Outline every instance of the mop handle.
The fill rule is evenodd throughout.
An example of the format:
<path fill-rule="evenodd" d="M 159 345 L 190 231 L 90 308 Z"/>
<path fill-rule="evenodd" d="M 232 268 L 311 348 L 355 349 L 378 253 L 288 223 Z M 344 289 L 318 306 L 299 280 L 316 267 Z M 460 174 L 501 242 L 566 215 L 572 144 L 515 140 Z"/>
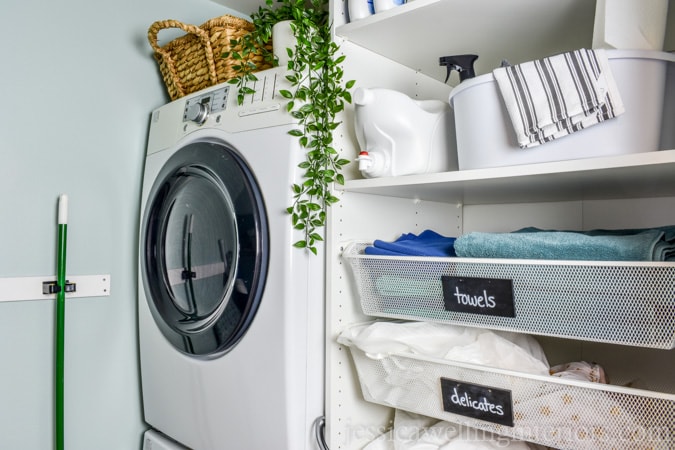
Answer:
<path fill-rule="evenodd" d="M 58 240 L 57 273 L 56 316 L 56 356 L 55 379 L 55 430 L 56 450 L 64 450 L 64 364 L 65 330 L 65 300 L 66 264 L 67 220 L 68 198 L 65 194 L 59 197 L 58 218 Z"/>

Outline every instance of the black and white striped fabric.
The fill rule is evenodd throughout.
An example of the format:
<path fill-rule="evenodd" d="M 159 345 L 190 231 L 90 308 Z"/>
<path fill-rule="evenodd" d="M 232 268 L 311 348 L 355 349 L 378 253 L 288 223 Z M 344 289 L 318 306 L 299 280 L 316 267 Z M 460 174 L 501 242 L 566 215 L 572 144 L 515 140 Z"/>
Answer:
<path fill-rule="evenodd" d="M 624 112 L 624 107 L 604 50 L 600 49 L 595 50 L 581 49 L 542 59 L 496 69 L 492 71 L 504 100 L 521 148 L 529 148 L 561 137 L 618 116 Z"/>

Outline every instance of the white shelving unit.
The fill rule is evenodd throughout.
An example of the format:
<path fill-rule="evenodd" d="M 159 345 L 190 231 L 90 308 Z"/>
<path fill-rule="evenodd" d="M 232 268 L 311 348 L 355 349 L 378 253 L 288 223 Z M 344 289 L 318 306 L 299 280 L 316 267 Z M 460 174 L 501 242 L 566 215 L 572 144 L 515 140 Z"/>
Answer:
<path fill-rule="evenodd" d="M 362 390 L 351 351 L 335 342 L 337 335 L 352 324 L 397 317 L 371 310 L 367 316 L 363 311 L 356 281 L 343 252 L 355 241 L 392 240 L 401 234 L 432 229 L 449 237 L 472 231 L 508 231 L 527 226 L 564 229 L 633 228 L 675 224 L 675 148 L 657 152 L 391 178 L 363 179 L 352 171 L 346 184 L 335 188 L 341 201 L 331 209 L 327 246 L 327 338 L 326 419 L 327 439 L 331 450 L 359 450 L 392 425 L 394 407 L 535 441 L 533 436 L 449 415 L 426 399 L 393 405 L 381 401 Z M 446 69 L 438 66 L 438 57 L 452 54 L 473 53 L 480 55 L 475 68 L 478 74 L 487 72 L 507 58 L 512 64 L 591 45 L 595 2 L 572 0 L 542 4 L 537 0 L 411 0 L 407 5 L 348 24 L 344 12 L 346 2 L 335 0 L 332 4 L 336 37 L 347 57 L 345 70 L 348 78 L 354 78 L 360 86 L 381 86 L 399 90 L 415 98 L 437 98 L 445 101 L 450 87 L 443 84 Z M 672 441 L 651 443 L 626 443 L 625 448 L 671 448 L 675 443 L 675 384 L 671 375 L 675 370 L 675 349 L 588 340 L 578 336 L 537 335 L 551 364 L 583 360 L 599 362 L 608 373 L 612 384 L 604 386 L 553 381 L 554 387 L 569 390 L 593 404 L 595 396 L 617 398 L 624 396 L 636 407 L 631 413 L 643 414 Z M 511 373 L 505 374 L 420 358 L 431 377 L 454 376 L 497 386 L 516 386 L 524 399 L 549 381 Z M 351 123 L 353 113 L 349 108 L 335 139 L 346 156 L 356 156 L 356 144 Z M 675 44 L 671 7 L 666 49 Z M 563 442 L 557 443 L 568 448 L 597 448 Z M 666 299 L 665 308 L 675 308 L 675 291 L 670 305 Z M 398 361 L 405 364 L 409 355 L 397 355 Z M 663 405 L 647 411 L 645 405 Z M 373 366 L 364 370 L 383 370 Z M 630 322 L 630 314 L 621 319 Z"/>
<path fill-rule="evenodd" d="M 436 174 L 442 181 L 423 177 L 394 183 L 390 180 L 354 180 L 345 185 L 341 204 L 333 216 L 333 244 L 330 248 L 328 376 L 329 396 L 328 429 L 335 449 L 360 449 L 374 436 L 363 431 L 382 429 L 388 425 L 392 409 L 377 405 L 377 399 L 365 402 L 349 351 L 334 343 L 335 337 L 350 324 L 374 320 L 363 313 L 356 281 L 342 253 L 353 240 L 394 239 L 399 233 L 431 228 L 447 235 L 456 235 L 482 225 L 485 231 L 502 231 L 498 218 L 511 209 L 518 211 L 519 220 L 509 228 L 539 224 L 540 219 L 559 224 L 564 228 L 588 229 L 593 228 L 652 226 L 675 223 L 674 173 L 672 163 L 672 151 L 654 153 L 661 162 L 644 165 L 644 158 L 634 158 L 635 165 L 610 164 L 584 172 L 584 163 L 579 161 L 545 164 L 551 168 L 576 164 L 581 174 L 575 178 L 574 171 L 530 172 L 531 166 L 507 168 L 501 178 L 464 177 L 461 173 Z M 539 337 L 552 364 L 581 360 L 596 361 L 604 366 L 616 388 L 637 379 L 649 386 L 649 393 L 643 394 L 628 389 L 627 394 L 648 403 L 651 396 L 663 400 L 667 406 L 663 412 L 666 418 L 655 418 L 655 423 L 665 420 L 667 430 L 675 430 L 673 412 L 675 385 L 667 374 L 675 370 L 675 355 L 672 349 L 653 349 L 580 340 Z M 458 420 L 437 408 L 428 410 L 427 415 L 447 420 Z M 435 371 L 444 369 L 447 377 L 459 369 L 431 363 Z M 675 291 L 670 300 L 661 305 L 670 311 L 675 307 Z M 402 318 L 398 315 L 369 311 L 374 317 Z M 422 279 L 428 275 L 427 267 L 421 264 L 416 277 Z M 398 407 L 424 414 L 418 405 L 402 405 Z M 476 382 L 481 380 L 480 373 L 464 372 Z M 421 314 L 404 317 L 408 319 L 431 320 Z M 668 448 L 669 442 L 654 448 Z M 631 321 L 630 312 L 622 320 Z M 544 190 L 546 178 L 551 187 Z M 549 327 L 542 334 L 554 333 Z M 497 430 L 508 435 L 508 429 Z M 576 186 L 586 181 L 589 186 Z"/>

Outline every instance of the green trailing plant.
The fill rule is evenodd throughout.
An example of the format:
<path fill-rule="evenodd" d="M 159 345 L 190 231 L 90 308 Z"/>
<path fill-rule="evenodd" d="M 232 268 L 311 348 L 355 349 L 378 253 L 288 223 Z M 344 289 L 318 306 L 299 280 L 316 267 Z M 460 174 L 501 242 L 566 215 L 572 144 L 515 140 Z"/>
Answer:
<path fill-rule="evenodd" d="M 354 80 L 345 82 L 342 66 L 344 55 L 338 55 L 339 46 L 333 41 L 327 8 L 328 0 L 266 0 L 266 5 L 250 16 L 255 26 L 254 31 L 231 43 L 234 50 L 223 55 L 238 61 L 234 68 L 239 75 L 229 82 L 238 86 L 238 100 L 241 105 L 245 96 L 254 93 L 250 82 L 256 80 L 255 72 L 257 68 L 254 57 L 270 62 L 274 60 L 274 55 L 264 46 L 270 41 L 273 26 L 278 22 L 291 20 L 290 26 L 297 41 L 296 47 L 286 49 L 289 57 L 287 78 L 292 89 L 279 91 L 287 101 L 286 108 L 297 121 L 298 127 L 288 132 L 298 138 L 301 146 L 305 151 L 305 160 L 298 166 L 304 171 L 302 183 L 292 185 L 294 202 L 287 209 L 294 228 L 303 232 L 303 239 L 293 243 L 295 247 L 308 250 L 317 255 L 317 243 L 323 240 L 321 229 L 325 226 L 327 208 L 339 200 L 331 192 L 332 183 L 344 184 L 344 178 L 340 171 L 350 161 L 342 158 L 333 146 L 333 133 L 339 125 L 337 115 L 344 110 L 345 103 L 351 103 L 350 89 L 354 86 Z"/>

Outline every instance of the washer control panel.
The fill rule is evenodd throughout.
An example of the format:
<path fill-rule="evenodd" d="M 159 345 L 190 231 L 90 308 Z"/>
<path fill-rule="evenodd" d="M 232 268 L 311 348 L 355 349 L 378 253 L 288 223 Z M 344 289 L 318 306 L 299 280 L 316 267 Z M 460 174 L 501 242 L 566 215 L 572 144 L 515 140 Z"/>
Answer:
<path fill-rule="evenodd" d="M 225 83 L 191 94 L 180 100 L 172 103 L 177 106 L 176 115 L 181 114 L 182 127 L 180 132 L 185 135 L 201 128 L 216 127 L 227 132 L 236 132 L 289 124 L 296 121 L 283 105 L 287 102 L 280 91 L 294 89 L 286 78 L 287 72 L 286 67 L 276 67 L 255 73 L 256 80 L 247 81 L 245 87 L 252 89 L 253 93 L 248 93 L 239 98 L 239 90 L 236 85 Z"/>
<path fill-rule="evenodd" d="M 186 102 L 183 117 L 183 122 L 194 122 L 198 124 L 203 124 L 211 113 L 216 113 L 226 109 L 230 89 L 229 85 L 215 90 L 207 92 L 202 95 L 190 98 Z"/>

